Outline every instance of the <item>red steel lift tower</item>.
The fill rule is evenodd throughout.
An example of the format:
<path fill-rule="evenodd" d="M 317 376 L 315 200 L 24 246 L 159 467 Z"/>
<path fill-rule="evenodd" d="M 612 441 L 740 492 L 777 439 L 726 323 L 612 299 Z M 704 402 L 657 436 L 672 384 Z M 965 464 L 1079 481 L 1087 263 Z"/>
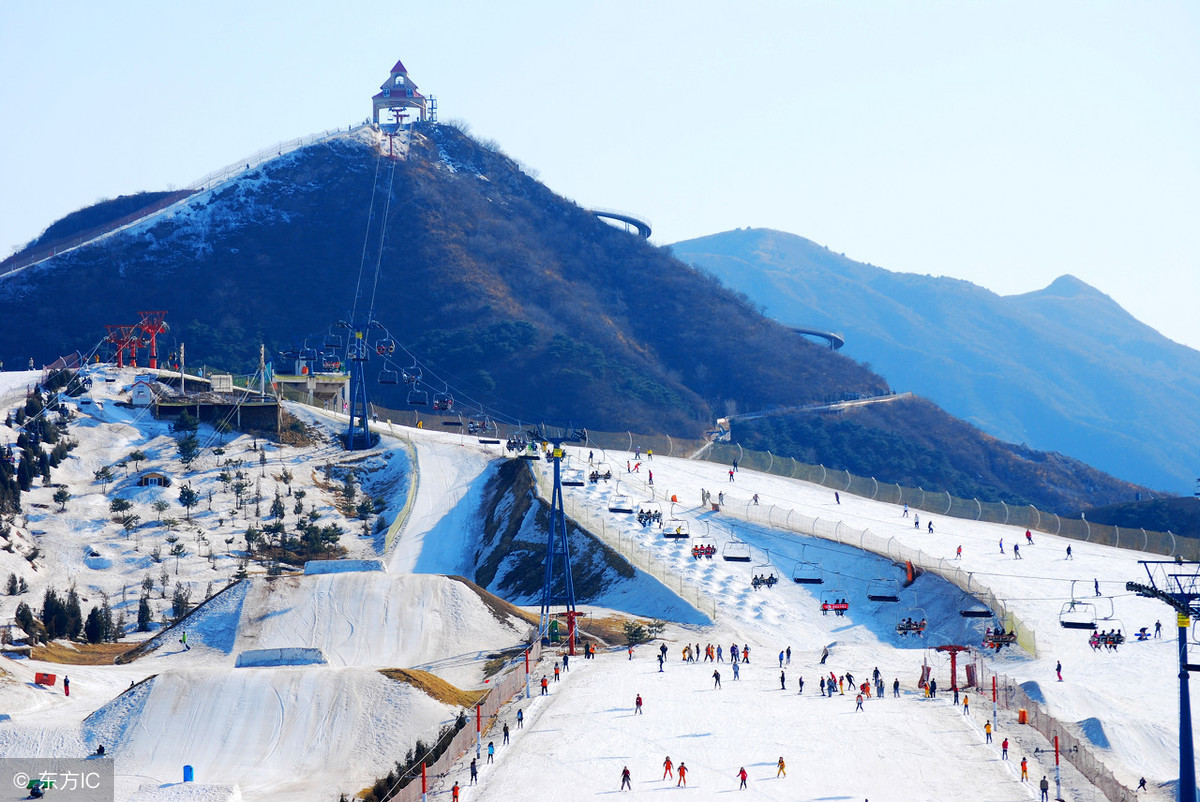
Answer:
<path fill-rule="evenodd" d="M 158 369 L 158 354 L 156 344 L 156 336 L 167 331 L 169 327 L 164 322 L 167 311 L 143 311 L 139 313 L 142 317 L 139 327 L 142 334 L 149 338 L 149 368 Z"/>

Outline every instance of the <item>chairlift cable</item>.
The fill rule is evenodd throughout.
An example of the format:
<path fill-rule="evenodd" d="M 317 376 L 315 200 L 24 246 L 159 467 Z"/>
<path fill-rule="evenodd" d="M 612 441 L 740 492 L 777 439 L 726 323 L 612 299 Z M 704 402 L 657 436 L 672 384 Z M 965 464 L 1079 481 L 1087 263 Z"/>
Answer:
<path fill-rule="evenodd" d="M 352 320 L 357 314 L 358 301 L 361 291 L 362 275 L 367 259 L 367 249 L 370 239 L 370 231 L 374 208 L 379 171 L 382 157 L 381 151 L 377 156 L 376 166 L 364 235 L 364 241 L 356 285 L 352 315 Z"/>

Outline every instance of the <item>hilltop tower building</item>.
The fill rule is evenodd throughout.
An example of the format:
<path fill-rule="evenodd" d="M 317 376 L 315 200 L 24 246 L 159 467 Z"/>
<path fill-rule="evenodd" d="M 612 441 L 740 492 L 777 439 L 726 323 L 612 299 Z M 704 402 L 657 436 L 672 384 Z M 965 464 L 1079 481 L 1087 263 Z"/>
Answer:
<path fill-rule="evenodd" d="M 429 111 L 427 99 L 419 92 L 416 84 L 411 80 L 406 69 L 401 61 L 397 61 L 391 70 L 389 78 L 381 86 L 381 91 L 373 96 L 373 121 L 377 126 L 380 122 L 380 112 L 391 115 L 398 121 L 408 114 L 410 109 L 417 109 L 420 121 L 427 121 Z"/>

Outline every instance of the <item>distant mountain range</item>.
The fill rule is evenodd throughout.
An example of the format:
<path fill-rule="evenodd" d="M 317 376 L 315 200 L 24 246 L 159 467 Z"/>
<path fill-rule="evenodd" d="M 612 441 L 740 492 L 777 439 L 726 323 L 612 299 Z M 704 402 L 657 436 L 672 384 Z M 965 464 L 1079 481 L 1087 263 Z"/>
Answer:
<path fill-rule="evenodd" d="M 1171 341 L 1127 313 L 1109 297 L 1071 275 L 1063 275 L 1041 291 L 1005 297 L 963 280 L 893 272 L 852 260 L 800 236 L 767 229 L 743 229 L 689 240 L 669 246 L 676 256 L 711 273 L 782 322 L 843 333 L 847 342 L 841 353 L 869 364 L 899 391 L 913 391 L 998 438 L 1069 455 L 1128 480 L 1174 493 L 1191 493 L 1200 462 L 1200 352 Z"/>
<path fill-rule="evenodd" d="M 482 413 L 514 423 L 569 419 L 592 429 L 696 437 L 727 413 L 883 394 L 912 385 L 906 373 L 890 381 L 870 368 L 793 334 L 715 278 L 551 192 L 491 144 L 480 144 L 451 125 L 414 125 L 404 159 L 382 158 L 368 128 L 286 154 L 85 245 L 0 277 L 0 357 L 23 366 L 31 353 L 41 365 L 75 349 L 87 352 L 104 337 L 104 324 L 133 324 L 141 310 L 167 310 L 171 329 L 161 350 L 186 342 L 189 365 L 207 364 L 246 373 L 257 364 L 260 342 L 272 353 L 304 344 L 319 349 L 334 322 L 370 307 L 399 347 L 389 360 L 373 356 L 367 373 L 406 370 L 415 357 L 430 393 L 451 392 L 463 414 Z M 732 430 L 749 447 L 907 485 L 941 489 L 962 497 L 1028 503 L 1063 513 L 1131 500 L 1144 489 L 1075 461 L 1004 443 L 951 416 L 926 399 L 903 399 L 859 411 L 776 417 Z M 125 210 L 112 207 L 74 215 L 52 229 L 68 242 L 82 227 L 102 225 Z M 404 407 L 406 387 L 373 384 L 371 399 L 383 407 Z M 899 297 L 888 308 L 890 315 L 911 314 L 915 303 Z M 840 316 L 804 316 L 802 322 L 840 326 Z M 848 300 L 862 293 L 845 279 Z M 134 195 L 125 206 L 156 198 Z M 932 352 L 929 341 L 913 350 Z"/>

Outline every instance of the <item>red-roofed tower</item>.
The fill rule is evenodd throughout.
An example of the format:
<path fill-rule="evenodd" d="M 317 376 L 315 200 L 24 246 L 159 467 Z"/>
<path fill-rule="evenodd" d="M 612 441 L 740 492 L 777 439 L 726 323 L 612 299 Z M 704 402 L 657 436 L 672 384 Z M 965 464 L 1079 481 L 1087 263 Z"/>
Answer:
<path fill-rule="evenodd" d="M 373 96 L 373 122 L 379 124 L 381 111 L 388 112 L 399 118 L 409 109 L 418 109 L 420 121 L 426 121 L 428 114 L 427 99 L 418 90 L 401 61 L 397 61 L 391 70 L 390 76 L 381 86 L 381 91 Z"/>

